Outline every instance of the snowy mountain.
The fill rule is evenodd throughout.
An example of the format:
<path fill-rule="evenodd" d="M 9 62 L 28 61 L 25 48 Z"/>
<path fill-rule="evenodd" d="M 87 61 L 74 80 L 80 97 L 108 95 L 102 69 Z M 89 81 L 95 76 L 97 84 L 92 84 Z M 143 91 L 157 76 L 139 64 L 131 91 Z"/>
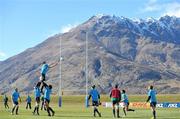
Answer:
<path fill-rule="evenodd" d="M 58 34 L 47 39 L 42 43 L 0 63 L 0 93 L 9 92 L 15 87 L 19 87 L 21 91 L 25 92 L 32 91 L 35 84 L 38 80 L 38 76 L 36 72 L 40 69 L 41 62 L 46 61 L 50 63 L 57 61 L 60 56 L 59 48 L 60 48 L 59 42 L 61 39 L 62 45 L 62 55 L 64 60 L 62 62 L 62 72 L 63 90 L 69 90 L 73 89 L 77 90 L 81 90 L 85 88 L 85 40 L 88 39 L 88 70 L 89 86 L 92 84 L 96 84 L 102 93 L 108 93 L 111 88 L 114 84 L 118 83 L 122 89 L 124 88 L 128 90 L 128 93 L 146 93 L 146 89 L 145 87 L 151 84 L 155 85 L 159 93 L 179 93 L 180 91 L 180 36 L 180 18 L 167 16 L 162 17 L 159 19 L 147 18 L 149 19 L 132 19 L 121 17 L 106 15 L 97 15 L 92 17 L 87 21 L 72 29 L 68 33 L 62 34 Z M 57 66 L 48 72 L 48 82 L 54 86 L 53 91 L 57 92 L 59 77 L 59 66 Z"/>

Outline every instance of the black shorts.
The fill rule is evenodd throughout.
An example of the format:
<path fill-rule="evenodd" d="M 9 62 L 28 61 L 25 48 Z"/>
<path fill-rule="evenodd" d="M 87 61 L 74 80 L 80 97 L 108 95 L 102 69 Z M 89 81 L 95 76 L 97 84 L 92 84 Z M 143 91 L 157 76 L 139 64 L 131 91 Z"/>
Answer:
<path fill-rule="evenodd" d="M 49 104 L 50 102 L 51 101 L 45 98 L 44 101 L 44 102 Z"/>
<path fill-rule="evenodd" d="M 18 101 L 13 101 L 14 106 L 15 105 L 18 105 L 19 104 Z"/>
<path fill-rule="evenodd" d="M 119 100 L 113 100 L 112 103 L 114 105 L 119 105 Z"/>
<path fill-rule="evenodd" d="M 40 101 L 40 97 L 36 97 L 36 102 L 39 103 Z"/>
<path fill-rule="evenodd" d="M 99 106 L 99 105 L 98 101 L 92 101 L 92 106 Z"/>
<path fill-rule="evenodd" d="M 156 102 L 151 102 L 150 105 L 152 107 L 156 107 L 157 102 L 156 104 Z"/>
<path fill-rule="evenodd" d="M 46 77 L 46 75 L 45 74 L 41 74 L 42 78 L 42 81 L 45 81 Z"/>

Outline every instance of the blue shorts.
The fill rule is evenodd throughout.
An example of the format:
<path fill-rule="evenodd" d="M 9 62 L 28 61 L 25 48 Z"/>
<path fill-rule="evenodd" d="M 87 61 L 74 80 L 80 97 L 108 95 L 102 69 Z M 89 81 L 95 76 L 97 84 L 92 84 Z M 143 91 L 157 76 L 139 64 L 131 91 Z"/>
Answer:
<path fill-rule="evenodd" d="M 19 104 L 18 101 L 13 101 L 14 106 L 15 105 L 18 105 Z"/>
<path fill-rule="evenodd" d="M 125 107 L 126 106 L 129 106 L 129 102 L 124 102 Z"/>
<path fill-rule="evenodd" d="M 44 101 L 44 102 L 49 104 L 50 102 L 51 101 L 45 98 Z"/>
<path fill-rule="evenodd" d="M 157 102 L 156 104 L 156 102 L 151 102 L 150 105 L 152 107 L 156 107 Z"/>

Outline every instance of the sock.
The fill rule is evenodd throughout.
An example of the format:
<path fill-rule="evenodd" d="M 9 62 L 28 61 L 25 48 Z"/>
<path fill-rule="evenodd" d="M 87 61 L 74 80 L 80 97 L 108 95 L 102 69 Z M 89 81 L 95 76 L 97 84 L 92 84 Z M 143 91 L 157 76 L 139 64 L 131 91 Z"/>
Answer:
<path fill-rule="evenodd" d="M 123 110 L 126 117 L 126 111 L 123 107 Z"/>
<path fill-rule="evenodd" d="M 156 111 L 153 111 L 153 116 L 156 117 Z"/>
<path fill-rule="evenodd" d="M 38 116 L 39 114 L 39 106 L 37 106 L 37 110 L 36 108 L 37 111 Z"/>
<path fill-rule="evenodd" d="M 12 110 L 12 113 L 14 113 L 15 107 L 15 105 Z"/>
<path fill-rule="evenodd" d="M 34 114 L 36 112 L 37 106 L 35 106 L 34 110 Z"/>
<path fill-rule="evenodd" d="M 49 106 L 49 110 L 53 113 L 54 113 L 53 109 L 50 107 Z"/>
<path fill-rule="evenodd" d="M 16 110 L 16 114 L 18 114 L 18 111 L 19 107 L 17 106 Z"/>
<path fill-rule="evenodd" d="M 101 115 L 97 108 L 96 109 L 97 114 L 98 112 L 99 117 L 101 117 Z"/>
<path fill-rule="evenodd" d="M 116 117 L 115 113 L 115 109 L 113 109 L 113 116 Z"/>
<path fill-rule="evenodd" d="M 47 107 L 48 116 L 51 116 L 49 107 Z"/>
<path fill-rule="evenodd" d="M 119 109 L 117 109 L 117 117 L 119 117 Z"/>

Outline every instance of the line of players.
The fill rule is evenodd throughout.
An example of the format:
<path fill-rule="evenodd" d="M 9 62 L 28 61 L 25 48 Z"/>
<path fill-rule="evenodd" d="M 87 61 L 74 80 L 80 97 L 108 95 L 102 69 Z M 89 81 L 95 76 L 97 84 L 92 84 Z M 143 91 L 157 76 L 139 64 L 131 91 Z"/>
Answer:
<path fill-rule="evenodd" d="M 54 116 L 55 112 L 54 111 L 49 105 L 50 101 L 50 97 L 52 90 L 52 85 L 47 85 L 45 82 L 46 78 L 46 74 L 50 68 L 52 68 L 56 66 L 59 62 L 59 61 L 50 65 L 49 65 L 45 62 L 43 62 L 43 64 L 41 68 L 41 71 L 40 82 L 37 83 L 34 89 L 36 104 L 35 108 L 34 109 L 33 114 L 35 114 L 39 115 L 39 110 L 40 100 L 41 94 L 44 94 L 44 98 L 42 102 L 48 114 L 48 116 Z M 110 93 L 110 97 L 112 102 L 113 112 L 113 116 L 118 118 L 120 117 L 119 112 L 119 103 L 122 102 L 123 102 L 124 105 L 123 110 L 125 117 L 128 110 L 129 111 L 134 111 L 133 109 L 129 109 L 129 102 L 128 97 L 125 90 L 122 90 L 122 92 L 118 89 L 118 85 L 115 85 L 114 89 L 113 87 Z M 102 103 L 100 103 L 100 95 L 96 88 L 95 89 L 95 85 L 93 85 L 91 90 L 90 91 L 88 99 L 89 101 L 92 96 L 93 115 L 94 116 L 96 116 L 96 112 L 101 118 L 101 114 L 98 110 L 98 106 Z M 150 102 L 150 104 L 153 114 L 153 118 L 156 119 L 156 102 L 157 104 L 156 96 L 156 92 L 157 91 L 153 90 L 153 86 L 150 86 L 149 89 L 147 102 L 151 101 Z M 14 114 L 14 110 L 16 109 L 16 114 L 18 114 L 19 105 L 18 104 L 18 100 L 19 98 L 21 102 L 21 99 L 17 88 L 16 88 L 12 95 L 13 107 L 12 112 L 10 113 Z M 26 108 L 28 108 L 28 105 L 31 109 L 31 100 L 29 96 L 28 96 L 27 100 L 27 104 Z M 5 95 L 4 102 L 5 107 L 9 108 L 8 104 L 7 103 L 8 100 L 6 96 Z M 45 88 L 44 92 L 43 89 L 43 88 Z M 41 90 L 40 88 L 41 85 Z M 117 112 L 117 116 L 116 114 Z"/>
<path fill-rule="evenodd" d="M 128 97 L 125 90 L 122 90 L 122 92 L 119 90 L 118 85 L 115 85 L 114 89 L 113 87 L 110 93 L 110 96 L 112 104 L 113 117 L 115 118 L 117 118 L 115 117 L 120 118 L 119 109 L 119 103 L 122 102 L 123 104 L 123 111 L 125 116 L 126 116 L 128 111 L 134 111 L 132 112 L 136 111 L 132 109 L 129 109 L 129 102 Z M 95 85 L 93 85 L 91 90 L 89 94 L 89 98 L 87 99 L 90 99 L 92 97 L 93 114 L 94 117 L 96 117 L 96 112 L 101 118 L 101 114 L 98 109 L 98 106 L 101 105 L 100 99 L 100 95 L 96 88 L 95 89 Z M 156 96 L 156 92 L 153 88 L 153 86 L 150 86 L 149 89 L 148 94 L 148 98 L 145 104 L 149 102 L 150 100 L 150 106 L 152 110 L 153 115 L 152 119 L 156 119 L 156 107 L 157 101 Z"/>
<path fill-rule="evenodd" d="M 34 89 L 35 102 L 36 102 L 33 113 L 34 116 L 35 114 L 39 115 L 40 100 L 42 101 L 41 108 L 42 111 L 43 109 L 47 111 L 49 117 L 50 116 L 54 116 L 55 113 L 53 109 L 49 106 L 50 100 L 50 96 L 52 91 L 52 87 L 51 85 L 47 85 L 45 82 L 38 82 Z M 12 99 L 13 107 L 11 111 L 11 114 L 14 115 L 14 110 L 15 112 L 15 114 L 18 115 L 19 105 L 19 101 L 21 102 L 20 92 L 19 94 L 17 87 L 12 94 L 11 99 Z M 26 100 L 27 104 L 26 105 L 26 109 L 31 109 L 31 98 L 28 94 L 28 96 Z M 5 94 L 4 99 L 4 104 L 5 108 L 9 109 L 8 102 L 8 98 Z M 43 84 L 45 88 L 43 92 L 43 96 L 41 98 L 41 94 L 40 87 L 41 83 L 43 83 Z"/>
<path fill-rule="evenodd" d="M 54 116 L 55 113 L 53 109 L 49 106 L 51 90 L 52 90 L 52 86 L 50 85 L 48 85 L 44 82 L 39 82 L 38 82 L 34 89 L 35 97 L 36 104 L 33 112 L 34 116 L 35 114 L 39 115 L 39 110 L 41 93 L 40 88 L 41 83 L 45 86 L 44 94 L 41 99 L 42 100 L 41 109 L 42 111 L 43 109 L 46 110 L 48 112 L 48 116 Z M 129 109 L 129 102 L 128 97 L 125 90 L 120 91 L 118 88 L 118 85 L 114 85 L 116 86 L 111 90 L 110 94 L 111 102 L 112 100 L 112 105 L 113 117 L 116 118 L 114 117 L 120 118 L 119 109 L 119 103 L 122 102 L 123 104 L 123 111 L 125 116 L 126 116 L 128 111 L 136 111 L 132 109 Z M 91 91 L 90 89 L 88 100 L 92 99 L 93 115 L 95 118 L 97 113 L 101 118 L 101 114 L 99 110 L 98 111 L 98 106 L 101 105 L 100 98 L 100 94 L 96 88 L 95 85 L 93 85 Z M 156 92 L 157 91 L 153 90 L 153 86 L 150 86 L 149 89 L 147 102 L 151 101 L 150 102 L 150 104 L 152 111 L 153 115 L 153 119 L 156 119 L 156 102 L 157 104 L 156 96 Z M 20 95 L 17 88 L 16 88 L 13 93 L 12 95 L 13 107 L 11 113 L 14 114 L 14 109 L 16 112 L 15 114 L 18 114 L 19 105 L 18 104 L 18 97 L 21 101 Z M 28 94 L 28 96 L 26 100 L 27 104 L 26 105 L 26 109 L 31 109 L 31 98 Z M 4 97 L 4 104 L 5 108 L 9 108 L 8 103 L 8 99 L 6 95 Z"/>

